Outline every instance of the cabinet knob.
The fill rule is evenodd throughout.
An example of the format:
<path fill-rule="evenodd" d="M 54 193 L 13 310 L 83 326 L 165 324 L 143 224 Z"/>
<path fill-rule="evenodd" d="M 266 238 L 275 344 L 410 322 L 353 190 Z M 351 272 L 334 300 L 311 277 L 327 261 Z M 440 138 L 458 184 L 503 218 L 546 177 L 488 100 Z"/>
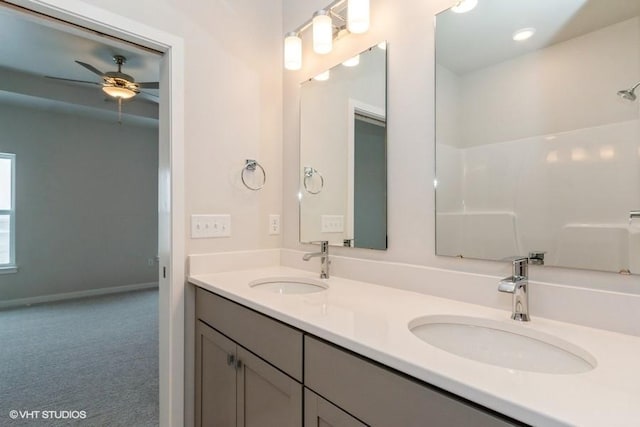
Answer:
<path fill-rule="evenodd" d="M 241 369 L 243 364 L 241 360 L 239 358 L 236 363 L 236 369 Z"/>
<path fill-rule="evenodd" d="M 235 363 L 235 355 L 231 354 L 228 354 L 227 357 L 227 362 L 229 366 L 233 366 Z"/>

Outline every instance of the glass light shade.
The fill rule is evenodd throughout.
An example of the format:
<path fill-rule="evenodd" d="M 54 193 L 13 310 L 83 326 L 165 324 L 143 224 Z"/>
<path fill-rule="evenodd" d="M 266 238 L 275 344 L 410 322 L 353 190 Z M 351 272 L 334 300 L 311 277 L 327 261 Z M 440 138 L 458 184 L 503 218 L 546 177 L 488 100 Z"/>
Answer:
<path fill-rule="evenodd" d="M 106 94 L 114 98 L 129 99 L 135 96 L 137 94 L 134 91 L 125 87 L 115 86 L 103 86 L 102 89 Z"/>
<path fill-rule="evenodd" d="M 286 34 L 284 41 L 284 65 L 285 69 L 290 70 L 300 70 L 302 65 L 302 41 L 298 34 L 294 32 L 291 32 Z"/>
<path fill-rule="evenodd" d="M 470 11 L 476 7 L 478 3 L 478 0 L 459 0 L 452 8 L 451 6 L 451 11 L 457 13 L 465 13 Z"/>
<path fill-rule="evenodd" d="M 359 54 L 355 56 L 346 60 L 347 61 L 342 62 L 342 65 L 348 67 L 354 67 L 358 65 L 359 65 L 360 60 L 360 56 Z"/>
<path fill-rule="evenodd" d="M 350 32 L 356 34 L 364 33 L 369 29 L 370 19 L 370 9 L 369 0 L 348 0 L 347 13 L 347 27 Z"/>
<path fill-rule="evenodd" d="M 322 10 L 315 13 L 312 20 L 313 40 L 313 48 L 316 53 L 321 54 L 325 54 L 331 52 L 333 39 L 333 29 L 332 20 L 327 11 Z"/>
<path fill-rule="evenodd" d="M 325 81 L 329 79 L 330 77 L 330 70 L 327 70 L 315 76 L 313 79 L 317 81 Z"/>

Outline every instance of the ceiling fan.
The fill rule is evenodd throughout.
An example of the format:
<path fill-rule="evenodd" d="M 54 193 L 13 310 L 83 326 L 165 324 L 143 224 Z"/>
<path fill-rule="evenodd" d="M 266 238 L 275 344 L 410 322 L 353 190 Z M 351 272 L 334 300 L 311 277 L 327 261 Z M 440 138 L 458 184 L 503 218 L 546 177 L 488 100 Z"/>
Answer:
<path fill-rule="evenodd" d="M 141 97 L 153 102 L 158 102 L 158 96 L 141 91 L 140 89 L 159 89 L 159 82 L 136 82 L 132 76 L 122 72 L 122 67 L 126 62 L 126 57 L 119 55 L 113 55 L 113 61 L 119 66 L 117 71 L 102 72 L 92 65 L 76 60 L 75 62 L 102 78 L 102 83 L 90 81 L 78 80 L 47 76 L 47 78 L 77 83 L 91 84 L 101 86 L 103 92 L 109 96 L 119 101 L 133 98 L 138 95 Z"/>

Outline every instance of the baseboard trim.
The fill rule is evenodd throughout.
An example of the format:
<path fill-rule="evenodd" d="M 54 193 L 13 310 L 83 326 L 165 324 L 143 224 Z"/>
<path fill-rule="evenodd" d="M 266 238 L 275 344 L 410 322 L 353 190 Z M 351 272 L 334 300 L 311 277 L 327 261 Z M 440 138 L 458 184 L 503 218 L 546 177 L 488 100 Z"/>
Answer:
<path fill-rule="evenodd" d="M 154 288 L 158 288 L 158 282 L 148 282 L 150 283 L 145 283 L 88 290 L 64 293 L 17 299 L 2 301 L 0 301 L 0 309 L 31 305 L 58 301 L 72 299 L 126 292 Z"/>

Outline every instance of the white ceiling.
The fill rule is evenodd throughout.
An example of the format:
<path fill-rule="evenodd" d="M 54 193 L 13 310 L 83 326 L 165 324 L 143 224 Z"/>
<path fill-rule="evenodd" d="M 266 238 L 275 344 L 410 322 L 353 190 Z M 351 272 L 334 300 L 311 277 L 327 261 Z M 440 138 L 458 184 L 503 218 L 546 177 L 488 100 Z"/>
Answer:
<path fill-rule="evenodd" d="M 117 67 L 112 58 L 116 54 L 125 56 L 128 60 L 121 71 L 132 76 L 139 82 L 154 82 L 159 80 L 159 69 L 160 55 L 126 43 L 51 20 L 42 20 L 0 5 L 0 77 L 18 71 L 25 73 L 37 84 L 41 82 L 43 87 L 58 85 L 70 91 L 77 87 L 84 89 L 84 96 L 95 93 L 96 100 L 102 101 L 105 97 L 99 86 L 87 85 L 56 81 L 43 76 L 50 76 L 101 83 L 100 77 L 74 62 L 76 60 L 90 64 L 102 72 L 116 71 Z M 12 91 L 11 84 L 0 81 L 0 91 Z M 113 103 L 100 102 L 106 110 L 113 110 Z M 152 104 L 137 97 L 127 102 Z M 43 90 L 42 98 L 51 101 L 51 97 Z M 159 91 L 145 89 L 150 94 L 157 95 Z M 28 94 L 33 98 L 37 99 L 33 92 Z M 91 88 L 92 92 L 86 92 L 87 88 Z M 157 105 L 149 105 L 153 108 L 157 109 Z M 122 108 L 126 111 L 126 102 Z"/>
<path fill-rule="evenodd" d="M 568 40 L 593 31 L 640 15 L 640 0 L 479 0 L 477 7 L 468 13 L 458 14 L 447 10 L 437 15 L 436 22 L 436 48 L 437 62 L 457 74 L 462 74 L 510 59 L 553 44 Z M 512 34 L 517 30 L 528 27 L 536 28 L 536 34 L 528 40 L 521 42 L 512 41 Z"/>

